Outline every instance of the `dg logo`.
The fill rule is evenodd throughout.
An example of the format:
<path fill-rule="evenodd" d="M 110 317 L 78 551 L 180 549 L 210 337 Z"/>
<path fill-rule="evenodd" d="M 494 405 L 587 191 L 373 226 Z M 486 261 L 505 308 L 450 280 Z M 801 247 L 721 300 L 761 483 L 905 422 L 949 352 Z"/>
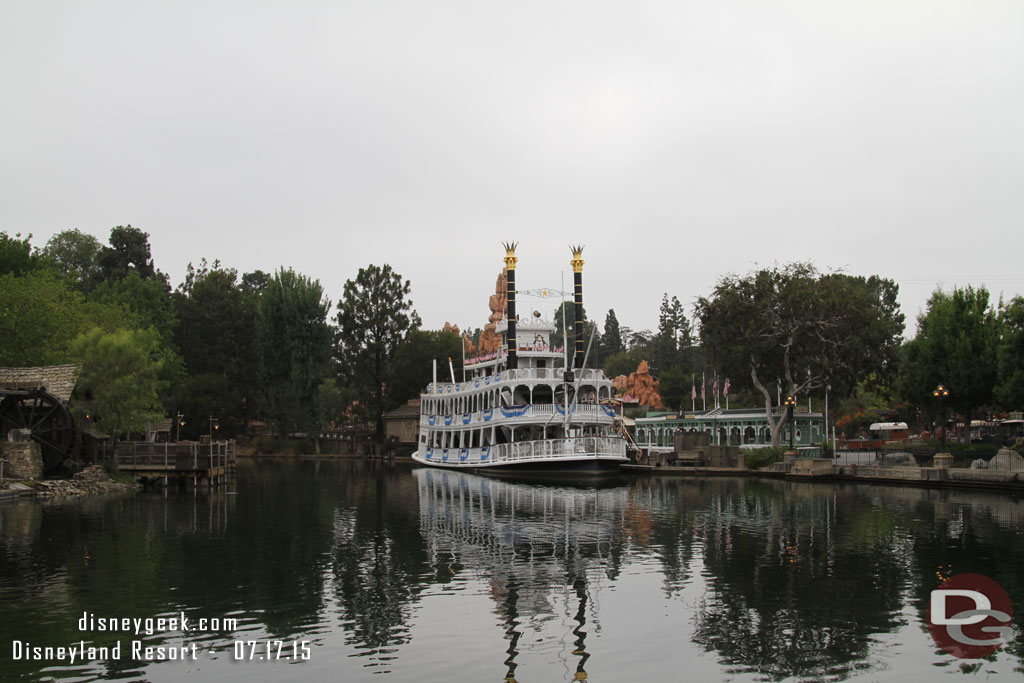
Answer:
<path fill-rule="evenodd" d="M 944 581 L 930 596 L 928 621 L 930 633 L 938 646 L 955 657 L 973 659 L 986 657 L 1013 639 L 1012 620 L 1012 608 L 1008 595 L 998 583 L 985 576 L 977 574 L 959 574 Z"/>

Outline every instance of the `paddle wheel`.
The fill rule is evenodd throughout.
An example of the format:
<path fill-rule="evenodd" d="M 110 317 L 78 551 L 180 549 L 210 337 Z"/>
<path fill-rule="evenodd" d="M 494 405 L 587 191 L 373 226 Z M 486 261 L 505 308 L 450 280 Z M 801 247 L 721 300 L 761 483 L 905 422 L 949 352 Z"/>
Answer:
<path fill-rule="evenodd" d="M 64 401 L 45 389 L 0 389 L 0 437 L 6 438 L 7 433 L 13 429 L 22 429 L 31 431 L 31 439 L 40 445 L 43 459 L 44 474 L 49 474 L 57 470 L 69 455 L 74 444 L 75 436 L 75 425 L 74 420 Z"/>

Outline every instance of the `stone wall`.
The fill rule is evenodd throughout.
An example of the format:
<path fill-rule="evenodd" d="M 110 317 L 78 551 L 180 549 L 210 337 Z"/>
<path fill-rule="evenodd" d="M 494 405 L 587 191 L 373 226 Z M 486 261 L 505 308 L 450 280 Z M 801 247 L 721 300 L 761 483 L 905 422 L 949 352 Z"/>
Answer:
<path fill-rule="evenodd" d="M 36 442 L 28 441 L 0 443 L 0 456 L 5 460 L 3 474 L 5 480 L 9 479 L 32 480 L 41 478 L 43 471 L 43 461 L 40 446 Z"/>

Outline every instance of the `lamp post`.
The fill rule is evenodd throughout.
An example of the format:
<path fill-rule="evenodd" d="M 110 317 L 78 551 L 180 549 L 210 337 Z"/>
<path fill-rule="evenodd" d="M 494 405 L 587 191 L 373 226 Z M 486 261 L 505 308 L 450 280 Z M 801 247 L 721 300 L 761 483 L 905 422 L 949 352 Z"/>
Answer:
<path fill-rule="evenodd" d="M 828 444 L 829 424 L 828 401 L 828 393 L 831 388 L 830 384 L 826 384 L 825 391 L 825 401 L 824 430 L 824 443 Z M 833 442 L 832 447 L 833 458 L 835 455 L 835 445 Z"/>
<path fill-rule="evenodd" d="M 789 395 L 785 401 L 784 404 L 786 408 L 787 420 L 789 423 L 789 443 L 790 451 L 794 451 L 794 436 L 795 430 L 794 417 L 794 409 L 796 405 L 796 401 L 793 396 Z"/>
<path fill-rule="evenodd" d="M 209 419 L 210 429 L 210 439 L 212 444 L 213 440 L 214 431 L 219 429 L 219 420 L 211 415 Z"/>
<path fill-rule="evenodd" d="M 937 399 L 939 404 L 940 416 L 942 433 L 941 434 L 941 451 L 944 452 L 945 448 L 946 422 L 946 401 L 949 395 L 949 389 L 940 383 L 933 392 L 933 397 Z"/>
<path fill-rule="evenodd" d="M 176 416 L 176 443 L 180 441 L 180 428 L 185 425 L 184 417 L 182 413 L 178 412 Z"/>

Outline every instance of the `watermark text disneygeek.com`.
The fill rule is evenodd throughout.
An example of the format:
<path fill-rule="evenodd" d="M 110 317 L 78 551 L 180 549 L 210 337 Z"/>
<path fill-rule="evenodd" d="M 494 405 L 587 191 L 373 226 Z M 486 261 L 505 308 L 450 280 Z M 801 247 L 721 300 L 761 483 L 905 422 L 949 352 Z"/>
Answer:
<path fill-rule="evenodd" d="M 78 631 L 118 638 L 118 634 L 148 637 L 124 642 L 118 639 L 108 644 L 97 644 L 90 640 L 81 639 L 77 642 L 55 646 L 16 640 L 11 641 L 11 658 L 16 661 L 40 661 L 72 664 L 92 661 L 129 659 L 149 662 L 166 661 L 197 660 L 201 652 L 224 652 L 235 661 L 288 659 L 309 660 L 311 653 L 310 642 L 305 640 L 237 640 L 216 644 L 183 641 L 191 634 L 212 632 L 231 633 L 238 629 L 238 619 L 229 617 L 193 618 L 183 613 L 148 618 L 101 616 L 85 611 L 77 622 Z M 172 644 L 158 640 L 162 634 L 181 636 L 181 642 Z"/>

